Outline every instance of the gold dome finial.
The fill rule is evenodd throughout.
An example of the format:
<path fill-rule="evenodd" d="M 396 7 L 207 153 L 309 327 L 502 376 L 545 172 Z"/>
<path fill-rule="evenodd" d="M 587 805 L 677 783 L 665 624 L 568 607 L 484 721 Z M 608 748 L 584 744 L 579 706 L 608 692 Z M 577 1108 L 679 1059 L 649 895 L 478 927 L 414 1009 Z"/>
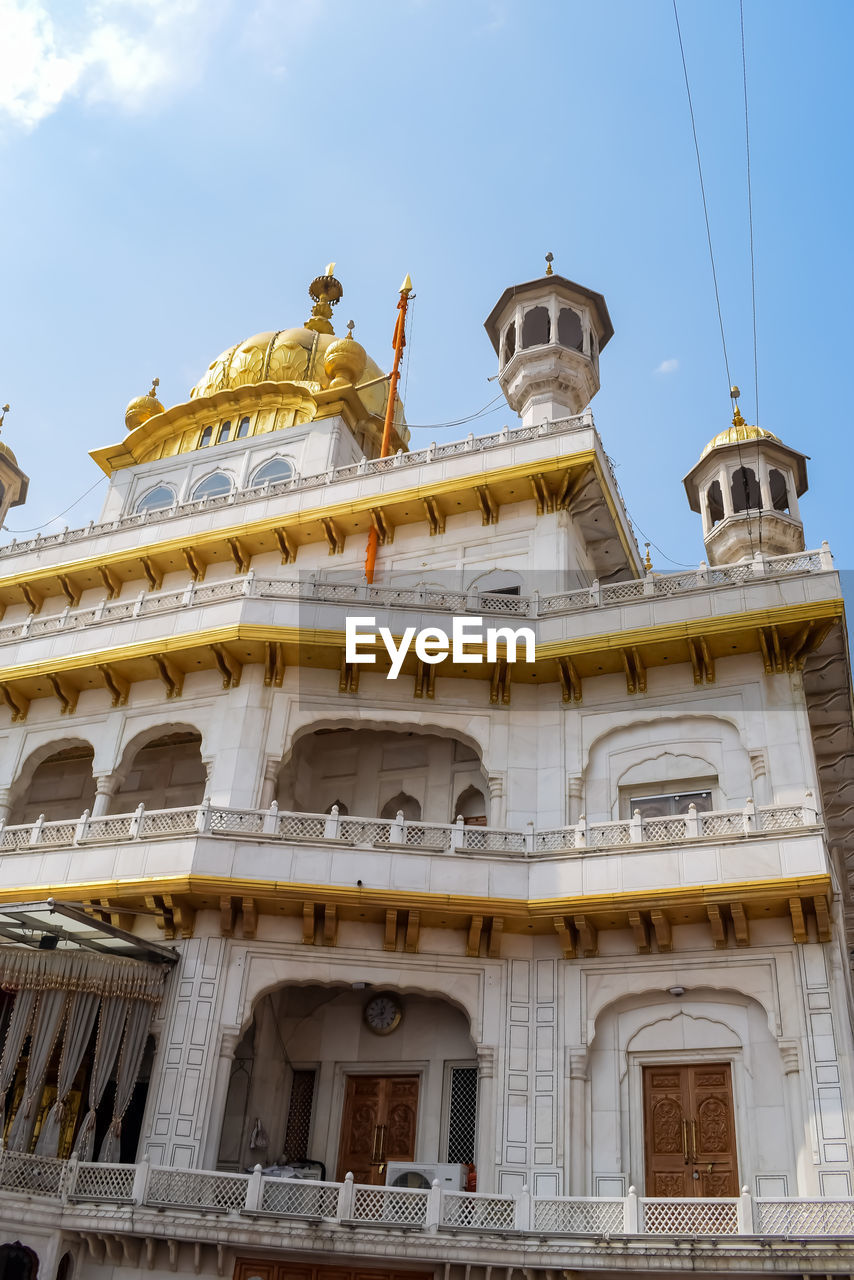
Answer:
<path fill-rule="evenodd" d="M 310 318 L 306 322 L 304 327 L 319 332 L 333 334 L 334 330 L 331 323 L 332 309 L 340 300 L 343 295 L 343 287 L 333 274 L 336 263 L 332 262 L 327 265 L 326 272 L 312 281 L 308 291 L 314 302 Z"/>
<path fill-rule="evenodd" d="M 651 572 L 652 570 L 653 566 L 650 554 L 650 550 L 651 542 L 645 542 L 646 555 L 644 561 L 644 567 L 647 572 Z"/>
<path fill-rule="evenodd" d="M 2 406 L 2 411 L 0 411 L 0 427 L 1 429 L 5 420 L 6 413 L 10 412 L 10 405 L 7 403 Z"/>
<path fill-rule="evenodd" d="M 740 396 L 740 388 L 736 385 L 732 385 L 730 389 L 730 394 L 734 409 L 732 423 L 734 427 L 743 427 L 746 425 L 739 408 L 738 404 L 738 400 Z"/>
<path fill-rule="evenodd" d="M 128 430 L 133 430 L 142 425 L 156 415 L 165 412 L 164 407 L 157 397 L 156 392 L 160 382 L 159 378 L 155 377 L 152 381 L 151 389 L 147 395 L 134 398 L 128 405 L 125 414 L 125 422 Z"/>
<path fill-rule="evenodd" d="M 348 332 L 344 338 L 333 342 L 327 347 L 324 357 L 324 367 L 332 387 L 355 386 L 364 373 L 367 362 L 367 354 L 364 349 L 353 337 L 354 321 L 349 320 L 346 327 Z"/>
<path fill-rule="evenodd" d="M 550 277 L 553 273 L 552 264 L 554 260 L 554 255 L 550 251 L 545 254 L 546 265 L 546 275 Z"/>

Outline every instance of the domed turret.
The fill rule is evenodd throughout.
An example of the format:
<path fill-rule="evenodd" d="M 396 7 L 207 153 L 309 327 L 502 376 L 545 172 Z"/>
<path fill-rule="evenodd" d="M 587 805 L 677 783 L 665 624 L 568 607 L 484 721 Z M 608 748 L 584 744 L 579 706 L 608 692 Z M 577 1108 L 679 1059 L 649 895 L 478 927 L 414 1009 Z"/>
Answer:
<path fill-rule="evenodd" d="M 552 272 L 553 255 L 547 254 L 547 272 L 542 278 L 506 289 L 484 324 L 499 359 L 499 383 L 512 409 L 519 413 L 525 426 L 560 419 L 581 412 L 599 389 L 599 354 L 614 333 L 604 296 Z"/>
<path fill-rule="evenodd" d="M 324 358 L 324 369 L 330 380 L 330 386 L 334 388 L 349 385 L 356 385 L 363 375 L 367 362 L 367 354 L 362 346 L 354 340 L 352 331 L 354 327 L 353 321 L 349 321 L 347 338 L 333 342 L 327 347 Z"/>
<path fill-rule="evenodd" d="M 133 430 L 142 425 L 153 417 L 165 411 L 163 405 L 156 396 L 156 390 L 159 384 L 159 378 L 154 378 L 150 392 L 146 395 L 134 398 L 128 405 L 125 414 L 125 422 L 128 430 Z"/>
<path fill-rule="evenodd" d="M 751 557 L 757 551 L 773 556 L 803 550 L 805 541 L 797 500 L 807 490 L 806 456 L 788 447 L 772 432 L 745 422 L 738 407 L 739 388 L 730 389 L 735 404 L 732 426 L 717 434 L 705 447 L 698 462 L 685 478 L 684 483 L 691 508 L 702 515 L 705 547 L 710 565 L 727 564 Z"/>
<path fill-rule="evenodd" d="M 0 439 L 0 525 L 3 524 L 10 508 L 21 505 L 25 502 L 28 490 L 29 478 L 19 467 L 15 454 L 5 442 Z M 2 428 L 6 415 L 10 410 L 9 404 L 5 404 L 0 411 L 0 428 Z"/>

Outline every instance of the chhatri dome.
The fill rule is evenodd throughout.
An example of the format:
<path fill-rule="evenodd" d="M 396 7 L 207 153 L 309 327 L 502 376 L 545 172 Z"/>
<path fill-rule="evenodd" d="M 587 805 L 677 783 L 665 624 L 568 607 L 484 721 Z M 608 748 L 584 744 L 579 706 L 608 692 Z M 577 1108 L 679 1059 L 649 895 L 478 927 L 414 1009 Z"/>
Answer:
<path fill-rule="evenodd" d="M 715 449 L 757 440 L 768 440 L 780 443 L 780 438 L 769 430 L 745 422 L 736 403 L 731 426 L 720 432 L 708 442 L 701 454 L 701 459 L 705 457 Z M 732 389 L 737 392 L 737 388 Z"/>

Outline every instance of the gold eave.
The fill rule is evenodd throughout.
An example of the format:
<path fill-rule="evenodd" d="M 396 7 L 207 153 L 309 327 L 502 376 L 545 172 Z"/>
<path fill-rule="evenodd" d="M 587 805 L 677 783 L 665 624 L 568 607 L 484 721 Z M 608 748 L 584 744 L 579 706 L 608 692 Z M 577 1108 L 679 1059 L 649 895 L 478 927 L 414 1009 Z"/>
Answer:
<path fill-rule="evenodd" d="M 228 527 L 159 540 L 107 554 L 96 555 L 14 573 L 0 579 L 0 602 L 9 605 L 67 593 L 62 579 L 80 592 L 103 584 L 102 568 L 106 568 L 119 586 L 127 582 L 146 582 L 145 560 L 162 575 L 186 570 L 185 548 L 190 547 L 203 568 L 208 563 L 232 562 L 234 553 L 229 541 L 238 538 L 248 556 L 281 551 L 280 532 L 297 549 L 303 545 L 327 544 L 330 520 L 342 539 L 353 535 L 366 539 L 372 524 L 371 511 L 379 506 L 390 525 L 429 523 L 424 503 L 434 502 L 444 518 L 464 512 L 482 511 L 482 491 L 486 486 L 496 507 L 531 500 L 530 476 L 536 475 L 559 480 L 552 488 L 552 497 L 560 488 L 563 477 L 593 465 L 604 496 L 608 493 L 596 455 L 591 451 L 584 452 L 427 483 L 399 491 L 382 491 L 378 485 L 351 502 L 330 502 L 286 515 L 247 522 L 236 519 Z M 620 522 L 613 520 L 629 564 L 634 564 L 635 551 L 629 545 Z M 159 529 L 166 533 L 170 524 L 148 526 L 153 534 Z M 235 517 L 241 508 L 227 508 Z M 318 497 L 331 495 L 327 488 Z"/>
<path fill-rule="evenodd" d="M 687 924 L 709 923 L 714 916 L 727 923 L 737 915 L 750 923 L 790 916 L 797 932 L 806 917 L 814 915 L 822 932 L 829 932 L 827 906 L 833 895 L 829 874 L 716 884 L 539 899 L 496 898 L 375 888 L 190 875 L 11 887 L 0 890 L 0 901 L 27 901 L 34 896 L 85 903 L 90 909 L 126 915 L 164 913 L 191 923 L 184 936 L 190 936 L 193 918 L 199 910 L 221 911 L 224 901 L 251 902 L 253 913 L 284 917 L 302 916 L 307 903 L 334 910 L 338 920 L 383 924 L 389 911 L 418 913 L 420 928 L 469 928 L 473 919 L 501 920 L 501 931 L 524 935 L 551 935 L 563 928 L 575 930 L 582 919 L 594 931 L 635 929 L 637 915 L 648 932 L 655 932 L 655 917 L 662 917 L 668 929 Z M 794 941 L 807 941 L 803 933 Z"/>
<path fill-rule="evenodd" d="M 238 683 L 243 665 L 258 664 L 281 672 L 289 667 L 341 671 L 345 644 L 344 631 L 234 623 L 230 625 L 50 658 L 0 669 L 0 692 L 15 717 L 23 720 L 30 699 L 57 696 L 67 712 L 79 692 L 107 687 L 116 696 L 116 686 L 162 678 L 170 696 L 179 696 L 184 675 L 217 668 L 223 675 L 225 689 Z M 627 652 L 642 670 L 692 662 L 692 647 L 701 641 L 712 659 L 762 651 L 763 636 L 773 628 L 783 648 L 796 642 L 806 626 L 832 626 L 842 615 L 842 600 L 834 599 L 683 622 L 588 637 L 573 637 L 539 646 L 535 663 L 519 662 L 512 666 L 512 684 L 555 685 L 562 658 L 570 661 L 580 680 L 625 671 Z M 437 678 L 493 680 L 496 666 L 488 662 L 455 664 L 449 660 L 436 666 Z M 360 666 L 361 675 L 385 674 L 390 664 L 382 646 L 376 646 L 377 663 Z M 418 676 L 418 660 L 410 649 L 398 680 Z M 526 619 L 498 619 L 499 624 L 524 625 Z"/>

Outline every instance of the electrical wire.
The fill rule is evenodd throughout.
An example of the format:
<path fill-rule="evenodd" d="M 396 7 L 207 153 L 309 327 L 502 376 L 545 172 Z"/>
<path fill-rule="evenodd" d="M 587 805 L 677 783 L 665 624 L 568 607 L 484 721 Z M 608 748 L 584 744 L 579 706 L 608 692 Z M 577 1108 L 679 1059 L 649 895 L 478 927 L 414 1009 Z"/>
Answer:
<path fill-rule="evenodd" d="M 13 529 L 4 525 L 3 528 L 8 532 L 15 534 L 35 532 L 39 531 L 59 519 L 70 511 L 86 498 L 96 488 L 106 480 L 107 476 L 103 475 L 78 498 L 56 516 L 44 522 L 40 525 L 25 529 Z"/>
<path fill-rule="evenodd" d="M 743 84 L 746 156 L 746 162 L 751 280 L 754 370 L 755 405 L 756 425 L 759 426 L 758 357 L 757 323 L 753 218 L 750 143 L 747 82 L 743 0 L 739 0 L 740 26 Z"/>
<path fill-rule="evenodd" d="M 498 401 L 504 401 L 504 395 L 502 391 L 478 411 L 467 416 L 451 421 L 429 424 L 408 424 L 410 429 L 421 430 L 428 430 L 459 426 L 498 411 L 499 407 Z"/>

